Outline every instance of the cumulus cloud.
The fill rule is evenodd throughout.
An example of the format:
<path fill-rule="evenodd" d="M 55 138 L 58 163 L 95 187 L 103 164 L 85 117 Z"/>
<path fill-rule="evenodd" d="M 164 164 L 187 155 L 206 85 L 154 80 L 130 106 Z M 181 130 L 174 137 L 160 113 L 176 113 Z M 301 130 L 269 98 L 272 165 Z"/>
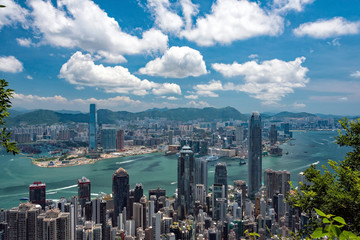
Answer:
<path fill-rule="evenodd" d="M 294 102 L 292 105 L 294 108 L 303 108 L 307 106 L 303 103 Z"/>
<path fill-rule="evenodd" d="M 205 96 L 210 97 L 217 97 L 220 96 L 213 91 L 217 91 L 224 90 L 223 86 L 221 82 L 221 81 L 212 80 L 207 84 L 198 84 L 193 87 L 193 88 L 196 92 L 197 95 Z"/>
<path fill-rule="evenodd" d="M 29 11 L 23 8 L 12 0 L 1 0 L 1 4 L 6 6 L 5 8 L 1 9 L 0 20 L 0 30 L 3 26 L 14 25 L 18 23 L 22 24 L 24 28 L 27 28 L 27 21 L 26 19 Z"/>
<path fill-rule="evenodd" d="M 206 66 L 202 56 L 200 52 L 191 48 L 187 47 L 170 47 L 161 58 L 157 58 L 147 63 L 145 67 L 139 69 L 139 73 L 148 75 L 153 76 L 158 76 L 176 78 L 183 78 L 187 77 L 192 76 L 196 77 L 207 73 Z"/>
<path fill-rule="evenodd" d="M 216 63 L 211 66 L 225 77 L 243 76 L 244 84 L 227 83 L 223 88 L 223 90 L 234 90 L 248 93 L 253 97 L 260 100 L 265 104 L 273 104 L 279 101 L 289 93 L 293 93 L 295 88 L 304 87 L 309 80 L 306 76 L 308 69 L 300 65 L 305 61 L 305 57 L 299 57 L 292 61 L 288 62 L 276 59 L 271 60 L 260 63 L 255 61 L 251 61 L 241 64 L 235 62 L 232 64 L 222 64 Z"/>
<path fill-rule="evenodd" d="M 13 73 L 22 72 L 23 70 L 23 64 L 17 59 L 13 56 L 7 56 L 5 57 L 0 57 L 0 71 L 4 72 L 8 72 Z"/>
<path fill-rule="evenodd" d="M 16 40 L 20 46 L 29 47 L 32 45 L 32 40 L 29 38 L 17 38 Z"/>
<path fill-rule="evenodd" d="M 324 38 L 335 37 L 345 35 L 358 34 L 360 29 L 360 21 L 355 22 L 351 22 L 341 17 L 335 17 L 329 20 L 321 19 L 314 22 L 310 22 L 301 24 L 298 28 L 294 29 L 294 34 L 299 37 L 304 36 L 310 36 L 310 37 L 323 39 Z"/>
<path fill-rule="evenodd" d="M 218 0 L 213 3 L 210 14 L 197 18 L 195 28 L 187 29 L 181 32 L 181 35 L 191 41 L 193 41 L 202 46 L 210 46 L 217 43 L 224 44 L 229 44 L 236 40 L 242 40 L 264 35 L 275 36 L 281 34 L 283 30 L 284 21 L 282 17 L 270 11 L 263 10 L 259 5 L 261 3 L 252 2 L 245 0 Z"/>
<path fill-rule="evenodd" d="M 204 101 L 191 101 L 187 103 L 188 106 L 198 108 L 210 107 L 210 104 Z"/>
<path fill-rule="evenodd" d="M 274 11 L 281 13 L 283 12 L 292 11 L 302 12 L 305 6 L 305 5 L 310 4 L 314 2 L 314 0 L 274 0 L 273 3 Z"/>
<path fill-rule="evenodd" d="M 106 58 L 110 62 L 123 62 L 124 58 L 120 55 L 158 52 L 162 52 L 167 49 L 168 37 L 159 30 L 153 29 L 143 32 L 142 39 L 124 32 L 123 32 L 117 21 L 113 18 L 108 16 L 100 7 L 90 0 L 84 0 L 80 1 L 72 0 L 58 0 L 56 8 L 51 1 L 35 0 L 28 0 L 27 3 L 33 10 L 31 13 L 33 20 L 33 27 L 42 34 L 42 44 L 49 44 L 55 46 L 70 48 L 77 47 L 90 52 L 97 53 Z"/>
<path fill-rule="evenodd" d="M 148 4 L 147 5 L 150 10 L 154 16 L 155 18 L 155 23 L 159 28 L 165 32 L 174 33 L 178 33 L 181 29 L 183 25 L 183 21 L 180 16 L 179 16 L 174 12 L 171 9 L 169 0 L 148 0 Z"/>
<path fill-rule="evenodd" d="M 186 29 L 190 29 L 192 26 L 192 17 L 197 15 L 199 13 L 199 9 L 198 11 L 199 6 L 194 4 L 193 4 L 191 0 L 180 0 L 180 2 L 182 9 L 183 15 L 185 19 L 185 27 Z"/>
<path fill-rule="evenodd" d="M 360 78 L 360 71 L 355 71 L 354 73 L 350 74 L 351 77 Z"/>
<path fill-rule="evenodd" d="M 184 97 L 187 99 L 195 99 L 193 100 L 198 99 L 198 96 L 196 95 L 190 94 L 192 95 L 185 95 Z"/>
<path fill-rule="evenodd" d="M 78 98 L 74 99 L 68 99 L 60 95 L 50 96 L 46 97 L 35 95 L 27 95 L 16 93 L 14 93 L 12 101 L 13 105 L 31 109 L 35 106 L 38 108 L 51 109 L 55 110 L 62 109 L 66 105 L 68 110 L 83 110 L 88 111 L 89 104 L 94 103 L 98 105 L 98 108 L 103 108 L 114 109 L 119 110 L 119 107 L 139 106 L 143 103 L 138 100 L 134 100 L 126 96 L 117 96 L 112 98 L 102 99 L 91 98 L 85 99 Z"/>
<path fill-rule="evenodd" d="M 160 84 L 146 80 L 142 80 L 131 74 L 128 69 L 121 66 L 110 67 L 106 67 L 101 64 L 96 65 L 90 54 L 83 54 L 78 51 L 63 65 L 60 71 L 59 77 L 64 79 L 70 83 L 79 86 L 86 86 L 103 88 L 106 92 L 123 93 L 129 93 L 137 95 L 147 95 L 151 89 L 153 93 L 158 95 L 163 94 L 181 94 L 180 86 L 172 83 L 166 83 Z"/>
<path fill-rule="evenodd" d="M 247 57 L 251 59 L 252 59 L 260 57 L 257 55 L 259 54 L 251 54 Z"/>

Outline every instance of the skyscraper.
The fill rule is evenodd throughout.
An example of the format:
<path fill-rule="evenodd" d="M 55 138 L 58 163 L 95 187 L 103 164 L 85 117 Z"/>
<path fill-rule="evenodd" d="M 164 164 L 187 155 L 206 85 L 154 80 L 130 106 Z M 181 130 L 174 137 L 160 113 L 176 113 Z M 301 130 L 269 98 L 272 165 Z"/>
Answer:
<path fill-rule="evenodd" d="M 248 149 L 248 197 L 254 197 L 256 192 L 258 192 L 261 186 L 262 180 L 261 181 L 262 173 L 262 141 L 261 118 L 259 112 L 253 112 L 249 120 Z"/>
<path fill-rule="evenodd" d="M 101 131 L 101 144 L 104 151 L 107 152 L 116 151 L 116 129 L 114 128 L 103 128 Z"/>
<path fill-rule="evenodd" d="M 185 145 L 180 152 L 180 155 L 178 159 L 178 192 L 177 207 L 179 219 L 184 219 L 186 215 L 192 213 L 193 204 L 195 192 L 195 165 L 194 156 L 193 152 L 189 146 Z"/>
<path fill-rule="evenodd" d="M 225 162 L 221 162 L 216 164 L 214 179 L 214 184 L 220 184 L 224 185 L 225 193 L 225 197 L 227 200 L 228 196 L 228 192 L 227 175 L 227 169 L 226 164 Z"/>
<path fill-rule="evenodd" d="M 125 169 L 121 168 L 118 168 L 113 175 L 113 179 L 112 190 L 114 206 L 114 218 L 117 219 L 117 217 L 123 210 L 125 207 L 127 210 L 127 217 L 126 215 L 127 219 L 129 215 L 129 208 L 128 204 L 129 198 L 129 176 Z"/>
<path fill-rule="evenodd" d="M 86 202 L 89 201 L 90 201 L 91 195 L 91 184 L 90 180 L 85 177 L 80 178 L 82 179 L 78 179 L 78 198 L 82 209 L 84 207 Z"/>
<path fill-rule="evenodd" d="M 124 148 L 124 130 L 120 129 L 121 130 L 117 130 L 116 135 L 116 149 L 119 150 L 125 149 Z"/>
<path fill-rule="evenodd" d="M 90 111 L 89 128 L 89 151 L 93 151 L 96 150 L 97 146 L 96 145 L 96 132 L 97 120 L 96 105 L 94 104 L 90 104 Z"/>
<path fill-rule="evenodd" d="M 29 185 L 29 199 L 31 203 L 38 204 L 42 206 L 42 209 L 45 209 L 46 199 L 46 184 L 41 182 L 34 182 L 34 183 Z"/>
<path fill-rule="evenodd" d="M 269 132 L 269 136 L 270 144 L 272 145 L 276 144 L 277 140 L 277 132 L 276 125 L 273 124 L 273 126 L 272 124 Z"/>

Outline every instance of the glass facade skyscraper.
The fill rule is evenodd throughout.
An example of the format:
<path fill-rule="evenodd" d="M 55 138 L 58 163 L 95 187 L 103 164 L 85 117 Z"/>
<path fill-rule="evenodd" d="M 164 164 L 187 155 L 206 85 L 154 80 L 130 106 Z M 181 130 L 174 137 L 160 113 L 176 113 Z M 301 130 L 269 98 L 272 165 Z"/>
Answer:
<path fill-rule="evenodd" d="M 258 192 L 261 186 L 262 182 L 262 139 L 261 118 L 259 112 L 253 112 L 249 120 L 248 148 L 248 197 L 254 197 L 256 192 Z"/>
<path fill-rule="evenodd" d="M 96 136 L 97 118 L 96 105 L 94 104 L 90 104 L 90 108 L 89 129 L 89 150 L 92 151 L 96 150 L 97 146 L 96 145 Z"/>
<path fill-rule="evenodd" d="M 117 219 L 118 214 L 123 212 L 124 208 L 126 208 L 127 213 L 126 217 L 128 220 L 129 216 L 129 176 L 125 169 L 121 168 L 120 168 L 114 172 L 112 180 L 113 180 L 112 189 L 113 198 L 114 206 L 114 218 Z"/>

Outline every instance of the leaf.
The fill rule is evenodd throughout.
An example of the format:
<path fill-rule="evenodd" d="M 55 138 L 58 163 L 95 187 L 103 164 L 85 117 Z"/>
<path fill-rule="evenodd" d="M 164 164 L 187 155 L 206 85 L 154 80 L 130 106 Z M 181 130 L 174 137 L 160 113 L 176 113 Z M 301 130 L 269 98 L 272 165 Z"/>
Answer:
<path fill-rule="evenodd" d="M 346 223 L 344 219 L 341 217 L 337 216 L 332 219 L 344 225 L 346 225 Z"/>
<path fill-rule="evenodd" d="M 315 210 L 319 216 L 327 218 L 327 215 L 320 210 L 315 208 Z"/>
<path fill-rule="evenodd" d="M 322 237 L 324 233 L 322 228 L 319 228 L 315 229 L 315 230 L 311 235 L 312 238 L 318 238 Z"/>
<path fill-rule="evenodd" d="M 323 223 L 330 223 L 330 222 L 327 218 L 323 218 Z"/>

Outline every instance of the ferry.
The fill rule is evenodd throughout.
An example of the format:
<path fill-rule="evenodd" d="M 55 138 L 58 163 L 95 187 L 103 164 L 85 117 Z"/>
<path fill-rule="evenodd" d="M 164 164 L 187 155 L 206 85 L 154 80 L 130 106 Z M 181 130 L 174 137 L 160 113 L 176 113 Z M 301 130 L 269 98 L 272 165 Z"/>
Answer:
<path fill-rule="evenodd" d="M 216 161 L 220 158 L 216 155 L 209 155 L 211 156 L 207 156 L 206 159 L 208 162 Z"/>
<path fill-rule="evenodd" d="M 22 201 L 29 201 L 29 198 L 25 197 L 23 197 L 18 200 Z"/>

